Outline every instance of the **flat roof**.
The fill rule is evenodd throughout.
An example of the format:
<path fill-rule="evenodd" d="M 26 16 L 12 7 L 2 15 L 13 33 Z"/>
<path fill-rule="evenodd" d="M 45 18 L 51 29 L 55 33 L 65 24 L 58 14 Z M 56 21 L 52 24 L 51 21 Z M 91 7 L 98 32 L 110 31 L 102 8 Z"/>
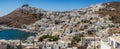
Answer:
<path fill-rule="evenodd" d="M 88 39 L 95 39 L 93 38 L 98 39 L 102 39 L 99 37 L 83 37 L 81 38 Z"/>
<path fill-rule="evenodd" d="M 120 43 L 120 36 L 114 36 L 110 38 L 114 39 L 116 42 Z"/>

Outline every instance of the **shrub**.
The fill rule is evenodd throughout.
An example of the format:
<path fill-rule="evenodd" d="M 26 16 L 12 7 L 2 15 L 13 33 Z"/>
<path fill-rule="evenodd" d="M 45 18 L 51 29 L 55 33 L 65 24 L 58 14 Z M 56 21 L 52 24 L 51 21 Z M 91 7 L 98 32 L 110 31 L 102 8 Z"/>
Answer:
<path fill-rule="evenodd" d="M 48 35 L 44 35 L 40 37 L 39 40 L 39 41 L 43 41 L 44 39 L 48 38 L 49 41 L 55 41 L 59 40 L 59 36 L 58 35 L 52 36 Z"/>

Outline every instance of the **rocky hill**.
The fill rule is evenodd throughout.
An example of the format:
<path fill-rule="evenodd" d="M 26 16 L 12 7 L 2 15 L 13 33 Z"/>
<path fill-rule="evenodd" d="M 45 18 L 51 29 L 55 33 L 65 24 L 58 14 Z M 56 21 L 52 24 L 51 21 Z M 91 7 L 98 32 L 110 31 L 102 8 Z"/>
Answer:
<path fill-rule="evenodd" d="M 98 11 L 95 12 L 102 15 L 102 16 L 109 15 L 112 17 L 110 18 L 113 22 L 114 23 L 120 23 L 120 2 L 111 2 L 109 3 L 105 3 L 102 5 L 107 6 L 105 8 L 101 9 Z"/>
<path fill-rule="evenodd" d="M 38 20 L 42 17 L 43 13 L 37 13 L 37 11 L 41 11 L 41 9 L 33 8 L 35 7 L 30 7 L 30 6 L 26 4 L 21 7 L 15 10 L 9 14 L 4 16 L 0 18 L 0 25 L 3 25 L 13 27 L 19 28 L 23 25 L 26 24 L 27 25 L 33 23 Z"/>
<path fill-rule="evenodd" d="M 0 25 L 8 26 L 13 27 L 20 28 L 22 27 L 20 26 L 33 24 L 37 21 L 42 19 L 40 18 L 47 18 L 47 20 L 52 21 L 56 24 L 64 23 L 66 20 L 62 19 L 64 18 L 62 17 L 71 19 L 75 17 L 76 17 L 75 20 L 78 16 L 78 19 L 82 18 L 85 19 L 87 17 L 89 20 L 85 20 L 83 21 L 87 22 L 92 19 L 93 18 L 87 16 L 94 16 L 91 14 L 98 14 L 97 17 L 98 15 L 104 17 L 104 16 L 108 16 L 109 14 L 110 18 L 109 19 L 114 23 L 120 23 L 120 2 L 111 2 L 109 3 L 104 3 L 90 6 L 90 7 L 78 10 L 67 11 L 63 12 L 50 12 L 40 9 L 34 7 L 30 7 L 30 6 L 26 4 L 12 12 L 11 13 L 0 18 Z M 56 16 L 58 17 L 53 17 Z M 70 21 L 69 19 L 68 21 Z M 91 23 L 90 21 L 89 23 Z M 80 24 L 79 22 L 78 24 Z"/>

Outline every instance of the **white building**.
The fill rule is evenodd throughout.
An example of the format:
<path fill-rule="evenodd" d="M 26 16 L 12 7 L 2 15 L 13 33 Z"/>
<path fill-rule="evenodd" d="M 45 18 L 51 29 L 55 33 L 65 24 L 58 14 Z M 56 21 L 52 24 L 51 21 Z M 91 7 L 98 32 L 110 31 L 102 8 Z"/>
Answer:
<path fill-rule="evenodd" d="M 96 41 L 94 42 L 99 41 L 102 39 L 99 37 L 81 37 L 82 44 L 80 45 L 85 46 L 87 44 L 88 44 L 93 41 Z"/>
<path fill-rule="evenodd" d="M 114 37 L 109 37 L 108 40 L 110 45 L 114 48 L 120 49 L 120 36 L 116 36 Z"/>
<path fill-rule="evenodd" d="M 101 49 L 111 49 L 111 47 L 108 43 L 107 41 L 101 40 Z"/>
<path fill-rule="evenodd" d="M 120 36 L 111 36 L 110 38 L 109 36 L 107 40 L 101 40 L 101 49 L 120 49 Z"/>

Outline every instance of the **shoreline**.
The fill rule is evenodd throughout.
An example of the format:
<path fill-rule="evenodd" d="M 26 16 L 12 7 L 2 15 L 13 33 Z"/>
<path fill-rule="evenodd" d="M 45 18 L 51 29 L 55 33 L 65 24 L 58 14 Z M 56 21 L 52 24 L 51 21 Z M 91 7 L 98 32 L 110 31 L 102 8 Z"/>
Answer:
<path fill-rule="evenodd" d="M 11 27 L 7 27 L 1 26 L 3 27 L 0 27 L 1 30 L 0 31 L 10 29 L 18 30 L 27 32 L 32 33 L 37 33 L 35 31 L 31 31 L 31 30 L 18 28 Z"/>
<path fill-rule="evenodd" d="M 26 29 L 17 28 L 11 27 L 6 27 L 2 26 L 1 28 L 0 26 L 0 31 L 6 30 L 9 29 L 18 30 L 31 33 L 35 34 L 35 38 L 36 38 L 38 34 L 37 33 L 37 32 Z M 4 40 L 6 39 L 0 39 L 0 40 Z M 28 38 L 31 36 L 27 37 Z M 17 38 L 16 40 L 18 40 Z M 25 40 L 27 40 L 26 38 Z M 6 41 L 7 41 L 8 40 L 6 40 Z"/>

